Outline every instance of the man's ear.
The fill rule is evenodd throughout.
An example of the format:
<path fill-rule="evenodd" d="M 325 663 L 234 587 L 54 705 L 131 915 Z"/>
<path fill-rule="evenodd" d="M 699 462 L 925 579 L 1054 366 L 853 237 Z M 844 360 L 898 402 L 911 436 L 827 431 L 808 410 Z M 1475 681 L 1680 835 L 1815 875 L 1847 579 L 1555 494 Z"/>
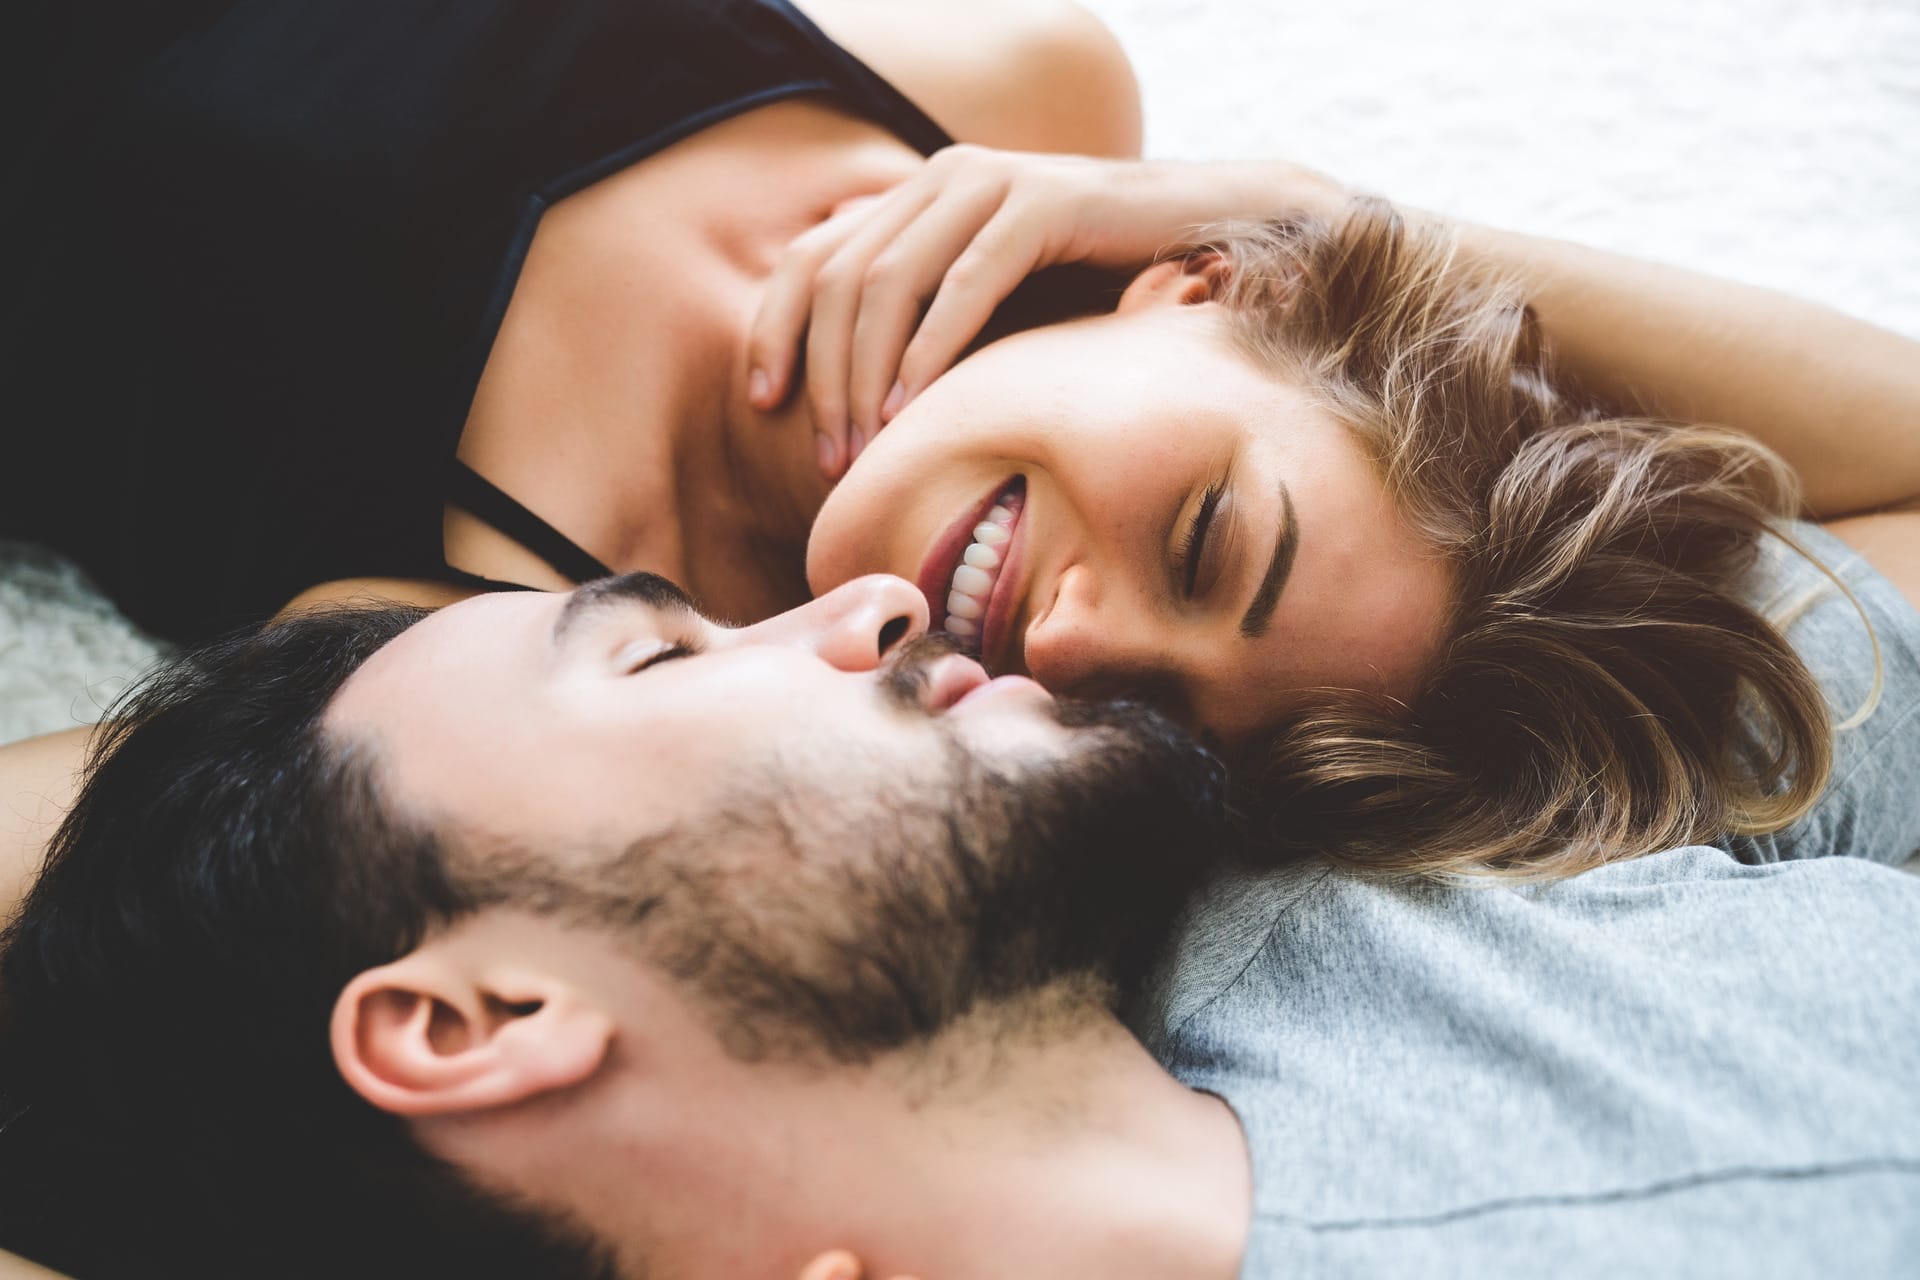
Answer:
<path fill-rule="evenodd" d="M 1221 255 L 1214 252 L 1199 252 L 1159 262 L 1138 274 L 1122 293 L 1116 310 L 1122 313 L 1153 306 L 1180 306 L 1195 305 L 1213 300 L 1219 296 L 1228 279 L 1229 269 Z"/>
<path fill-rule="evenodd" d="M 531 970 L 486 966 L 475 972 L 471 958 L 430 944 L 396 961 L 362 973 L 347 985 L 336 1002 L 330 1029 L 335 1064 L 350 1087 L 375 1107 L 401 1116 L 430 1116 L 506 1106 L 575 1085 L 592 1077 L 606 1059 L 615 1032 L 612 1019 L 560 980 Z"/>

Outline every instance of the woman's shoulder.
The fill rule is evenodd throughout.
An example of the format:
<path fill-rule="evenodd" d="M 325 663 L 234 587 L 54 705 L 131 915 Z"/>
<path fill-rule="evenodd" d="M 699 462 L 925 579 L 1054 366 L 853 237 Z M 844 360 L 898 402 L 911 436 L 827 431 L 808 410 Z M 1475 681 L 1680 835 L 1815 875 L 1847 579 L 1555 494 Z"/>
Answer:
<path fill-rule="evenodd" d="M 1141 126 L 1138 86 L 1123 48 L 1101 20 L 1073 0 L 922 0 L 908 5 L 895 0 L 800 0 L 798 7 L 838 43 L 885 77 L 960 141 L 1009 149 L 1128 156 L 1139 153 Z"/>

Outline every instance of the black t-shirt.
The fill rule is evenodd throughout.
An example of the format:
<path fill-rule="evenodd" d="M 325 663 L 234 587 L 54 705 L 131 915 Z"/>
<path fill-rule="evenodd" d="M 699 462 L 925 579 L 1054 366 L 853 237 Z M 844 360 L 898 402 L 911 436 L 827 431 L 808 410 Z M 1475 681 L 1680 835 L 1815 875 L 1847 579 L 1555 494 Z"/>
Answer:
<path fill-rule="evenodd" d="M 723 118 L 785 96 L 827 95 L 928 153 L 949 142 L 939 126 L 782 0 L 250 0 L 135 4 L 48 0 L 31 65 L 15 68 L 38 100 L 12 126 L 4 232 L 13 263 L 0 346 L 0 406 L 11 460 L 0 477 L 0 535 L 43 541 L 80 560 L 136 622 L 182 640 L 268 614 L 305 586 L 350 575 L 445 577 L 440 511 L 458 435 L 540 213 L 553 202 Z"/>

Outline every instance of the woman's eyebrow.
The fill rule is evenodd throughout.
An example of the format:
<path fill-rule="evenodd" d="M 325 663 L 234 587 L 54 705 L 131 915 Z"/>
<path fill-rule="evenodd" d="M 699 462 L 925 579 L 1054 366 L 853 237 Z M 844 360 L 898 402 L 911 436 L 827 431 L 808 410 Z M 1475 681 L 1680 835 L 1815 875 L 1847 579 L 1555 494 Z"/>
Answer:
<path fill-rule="evenodd" d="M 1263 635 L 1269 626 L 1280 594 L 1290 574 L 1297 550 L 1298 530 L 1287 485 L 1282 481 L 1278 483 L 1280 517 L 1275 546 L 1256 592 L 1239 624 L 1240 633 L 1249 640 Z"/>

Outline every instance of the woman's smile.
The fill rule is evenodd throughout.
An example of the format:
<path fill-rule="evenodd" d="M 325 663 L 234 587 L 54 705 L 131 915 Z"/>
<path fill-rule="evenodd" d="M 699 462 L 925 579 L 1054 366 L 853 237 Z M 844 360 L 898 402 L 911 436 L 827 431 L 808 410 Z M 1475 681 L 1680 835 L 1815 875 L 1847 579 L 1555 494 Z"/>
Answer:
<path fill-rule="evenodd" d="M 930 619 L 967 643 L 966 648 L 977 653 L 992 585 L 1000 575 L 1024 497 L 1025 477 L 1015 476 L 960 512 L 943 530 L 925 556 L 916 581 L 927 599 Z"/>
<path fill-rule="evenodd" d="M 1148 696 L 1227 743 L 1265 724 L 1303 688 L 1403 689 L 1426 657 L 1445 609 L 1448 576 L 1399 518 L 1375 469 L 1345 427 L 1300 390 L 1261 373 L 1232 346 L 1214 308 L 1155 304 L 1150 280 L 1118 314 L 1018 334 L 981 350 L 931 386 L 876 439 L 827 499 L 808 545 L 810 585 L 819 592 L 871 571 L 913 575 L 935 624 L 958 636 L 995 673 L 1029 675 L 1054 692 L 1090 696 L 1126 691 Z M 1279 531 L 1296 527 L 1304 530 L 1267 626 L 1247 627 Z"/>
<path fill-rule="evenodd" d="M 983 655 L 996 673 L 1013 669 L 1006 654 L 1011 618 L 1018 610 L 1027 528 L 1025 516 L 1028 499 L 1026 477 L 1016 475 L 981 503 L 967 509 L 947 527 L 923 561 L 919 584 L 928 601 L 929 615 L 960 640 L 969 652 Z"/>

